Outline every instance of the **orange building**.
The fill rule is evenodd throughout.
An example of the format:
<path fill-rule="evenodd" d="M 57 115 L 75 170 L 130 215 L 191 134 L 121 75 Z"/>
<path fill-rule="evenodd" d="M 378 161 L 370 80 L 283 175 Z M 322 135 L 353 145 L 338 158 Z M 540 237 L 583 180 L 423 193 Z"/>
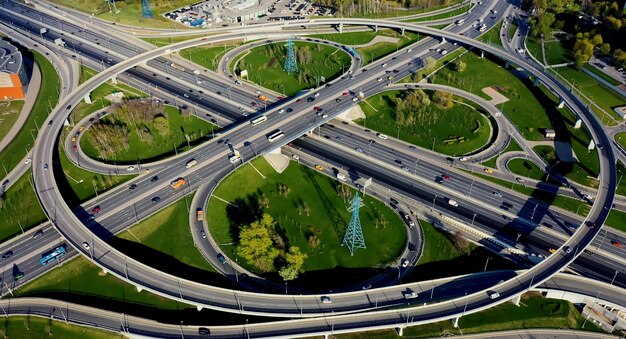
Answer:
<path fill-rule="evenodd" d="M 24 99 L 27 88 L 28 80 L 21 52 L 16 47 L 6 40 L 0 40 L 0 100 L 5 100 Z"/>

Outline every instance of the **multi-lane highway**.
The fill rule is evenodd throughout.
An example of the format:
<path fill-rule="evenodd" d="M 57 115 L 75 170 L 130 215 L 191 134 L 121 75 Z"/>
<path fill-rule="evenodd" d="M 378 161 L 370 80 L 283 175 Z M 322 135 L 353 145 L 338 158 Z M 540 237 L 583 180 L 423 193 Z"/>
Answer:
<path fill-rule="evenodd" d="M 57 214 L 56 208 L 51 208 L 51 201 L 63 201 L 53 184 L 54 180 L 50 180 L 52 171 L 45 173 L 41 165 L 48 162 L 48 155 L 52 154 L 54 142 L 43 143 L 38 144 L 35 156 L 39 161 L 35 168 L 38 190 L 48 213 L 65 236 L 69 237 L 73 244 L 78 245 L 83 241 L 79 239 L 88 239 L 90 232 L 81 226 L 64 204 L 58 208 L 63 211 Z M 148 273 L 143 266 L 131 260 L 121 260 L 116 252 L 97 238 L 92 243 L 98 246 L 93 246 L 93 255 L 97 260 L 99 264 L 114 269 L 117 275 L 144 285 L 147 280 L 138 280 L 142 277 L 129 277 L 129 271 L 131 276 L 140 270 L 145 270 L 141 273 Z M 190 182 L 195 182 L 199 179 L 211 179 L 210 173 L 219 173 L 221 169 L 228 169 L 230 165 L 226 161 L 227 150 L 223 146 L 219 146 L 215 143 L 210 143 L 204 150 L 203 154 L 192 153 L 188 156 L 197 157 L 200 162 L 198 169 L 188 175 Z M 276 146 L 265 140 L 265 134 L 271 131 L 270 127 L 260 131 L 250 131 L 250 127 L 245 126 L 233 130 L 225 134 L 235 146 L 244 150 L 244 157 L 248 159 Z M 592 219 L 601 222 L 607 215 L 602 206 L 597 206 L 609 201 L 609 208 L 612 197 L 612 187 L 605 187 L 615 185 L 614 170 L 607 169 L 607 162 L 611 162 L 612 152 L 603 150 L 603 158 L 602 169 L 606 176 L 605 185 L 600 190 L 592 214 Z M 305 131 L 322 123 L 324 119 L 313 117 L 294 122 L 296 116 L 306 114 L 304 113 L 292 115 L 292 118 L 280 119 L 281 126 L 286 135 L 284 139 L 286 141 L 300 135 Z M 96 80 L 100 81 L 109 77 L 125 68 L 129 68 L 145 59 L 143 56 L 124 61 L 110 69 L 105 70 L 103 75 L 97 77 L 88 84 L 95 84 Z M 561 255 L 548 258 L 543 265 L 551 267 L 547 272 L 554 272 L 554 268 L 558 268 L 574 259 L 574 255 Z M 376 77 L 375 73 L 371 75 L 360 72 L 362 76 L 356 79 L 355 86 L 359 86 L 366 94 L 370 94 L 376 86 L 371 84 L 371 79 Z M 64 115 L 68 113 L 65 104 L 73 105 L 85 94 L 84 87 L 82 91 L 78 91 L 61 105 L 54 113 Z M 583 227 L 574 236 L 576 242 L 580 241 L 584 247 L 598 229 L 588 229 Z M 509 282 L 503 284 L 501 296 L 514 295 L 521 290 L 519 285 Z M 404 24 L 390 23 L 380 20 L 379 27 L 386 26 L 426 31 L 430 29 Z M 53 140 L 56 136 L 55 132 L 60 128 L 61 123 L 55 118 L 53 123 L 45 133 L 48 140 Z M 471 305 L 477 310 L 491 302 L 485 299 L 484 295 L 475 295 Z M 333 97 L 338 94 L 326 89 L 320 91 L 319 102 L 332 102 Z M 153 193 L 148 190 L 143 192 L 143 194 L 139 210 L 149 210 L 151 200 L 146 200 Z M 165 177 L 181 173 L 182 164 L 187 161 L 180 159 L 177 166 L 172 166 L 172 170 L 164 169 Z M 557 91 L 564 92 L 558 86 L 554 86 L 551 79 L 537 72 L 536 76 L 540 77 L 547 84 Z M 530 280 L 530 286 L 535 278 L 535 283 L 541 281 L 546 275 L 536 277 L 528 274 L 522 280 L 524 284 Z M 159 293 L 173 295 L 171 288 L 176 286 L 176 283 L 164 281 L 160 288 L 164 286 L 169 289 Z M 167 275 L 151 272 L 145 276 L 154 275 L 159 279 L 172 281 Z M 604 143 L 606 138 L 601 131 L 594 131 L 594 137 Z M 162 204 L 175 198 L 176 192 L 172 194 L 166 192 L 167 196 L 161 199 Z M 179 279 L 178 295 L 183 298 L 182 286 L 189 283 Z M 462 40 L 466 37 L 446 32 L 447 37 Z M 327 109 L 330 118 L 340 112 L 339 108 L 332 109 Z M 343 23 L 364 24 L 363 20 L 359 22 L 347 19 L 339 21 Z M 589 127 L 597 128 L 592 123 L 596 121 L 590 116 L 586 118 Z M 147 53 L 146 57 L 156 56 L 164 50 L 158 50 Z M 96 225 L 91 225 L 95 232 L 108 232 Z M 501 52 L 490 50 L 488 45 L 480 47 L 496 54 Z M 577 112 L 584 113 L 584 108 L 572 106 Z M 243 142 L 251 142 L 255 147 L 245 147 Z M 250 312 L 249 308 L 243 311 L 237 303 L 238 311 Z M 578 104 L 574 97 L 570 104 Z M 128 202 L 128 197 L 124 200 L 117 201 L 118 205 L 122 201 Z M 568 97 L 567 93 L 560 93 L 564 98 Z M 429 51 L 419 56 L 423 58 Z M 466 43 L 475 43 L 469 39 Z M 268 123 L 277 123 L 271 119 Z M 204 176 L 198 173 L 204 171 Z M 140 180 L 148 181 L 146 177 Z M 542 268 L 546 267 L 537 267 L 537 271 Z M 510 57 L 504 54 L 505 59 Z M 95 220 L 100 223 L 99 217 Z M 130 265 L 133 270 L 128 270 Z M 108 212 L 114 214 L 114 210 Z M 511 58 L 517 62 L 521 61 Z M 199 41 L 192 41 L 193 44 Z M 277 124 L 271 127 L 276 128 Z M 448 48 L 453 48 L 451 44 Z M 334 22 L 329 21 L 325 24 Z"/>

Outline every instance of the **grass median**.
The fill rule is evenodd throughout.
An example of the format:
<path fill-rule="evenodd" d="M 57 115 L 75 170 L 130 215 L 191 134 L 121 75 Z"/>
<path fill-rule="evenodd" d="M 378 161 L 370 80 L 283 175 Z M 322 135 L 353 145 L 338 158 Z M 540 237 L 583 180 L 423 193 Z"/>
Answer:
<path fill-rule="evenodd" d="M 24 102 L 23 100 L 13 100 L 9 101 L 0 101 L 0 109 L 2 113 L 0 120 L 0 141 L 10 131 L 15 123 L 18 119 L 20 115 Z"/>
<path fill-rule="evenodd" d="M 545 179 L 546 174 L 536 165 L 532 162 L 521 158 L 515 158 L 508 161 L 507 167 L 510 171 L 521 176 L 541 181 Z"/>
<path fill-rule="evenodd" d="M 365 47 L 358 48 L 356 49 L 362 60 L 362 65 L 364 66 L 374 61 L 384 57 L 404 47 L 413 44 L 425 36 L 418 33 L 407 32 L 403 35 L 396 33 L 395 39 L 399 39 L 395 43 L 389 42 L 381 42 Z"/>
<path fill-rule="evenodd" d="M 0 333 L 4 338 L 19 339 L 30 339 L 54 337 L 68 339 L 80 339 L 84 338 L 97 339 L 126 338 L 122 334 L 84 326 L 72 324 L 66 324 L 63 319 L 51 319 L 34 316 L 9 316 L 0 327 Z"/>
<path fill-rule="evenodd" d="M 484 166 L 492 168 L 497 168 L 497 160 L 501 155 L 506 153 L 509 152 L 518 151 L 522 151 L 522 149 L 519 145 L 515 140 L 511 138 L 509 141 L 508 145 L 506 147 L 499 155 L 495 156 L 488 160 L 482 163 Z"/>

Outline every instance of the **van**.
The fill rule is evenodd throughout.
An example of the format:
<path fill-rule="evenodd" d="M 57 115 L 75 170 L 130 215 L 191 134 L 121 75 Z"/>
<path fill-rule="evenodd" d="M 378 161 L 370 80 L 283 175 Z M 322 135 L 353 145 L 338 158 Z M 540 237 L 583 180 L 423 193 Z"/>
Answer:
<path fill-rule="evenodd" d="M 218 255 L 217 253 L 217 257 L 221 264 L 226 264 L 226 259 L 223 254 L 219 253 Z"/>
<path fill-rule="evenodd" d="M 332 299 L 330 297 L 326 296 L 322 296 L 321 299 L 322 303 L 326 304 L 330 304 L 332 303 Z"/>
<path fill-rule="evenodd" d="M 190 168 L 196 165 L 197 163 L 198 162 L 194 159 L 191 159 L 191 160 L 187 162 L 185 166 L 186 168 Z"/>

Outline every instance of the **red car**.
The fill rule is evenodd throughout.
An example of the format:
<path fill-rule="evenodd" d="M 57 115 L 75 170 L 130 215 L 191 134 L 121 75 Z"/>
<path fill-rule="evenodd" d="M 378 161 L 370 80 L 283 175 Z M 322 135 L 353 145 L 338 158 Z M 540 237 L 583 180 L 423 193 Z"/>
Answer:
<path fill-rule="evenodd" d="M 297 99 L 296 101 L 297 103 L 301 102 L 301 99 Z"/>
<path fill-rule="evenodd" d="M 349 92 L 343 92 L 342 95 L 344 96 L 348 96 L 349 94 Z"/>
<path fill-rule="evenodd" d="M 283 96 L 279 96 L 278 95 L 277 100 L 282 100 L 285 98 Z"/>
<path fill-rule="evenodd" d="M 315 106 L 314 109 L 316 111 L 322 111 L 322 108 L 318 106 Z"/>
<path fill-rule="evenodd" d="M 449 180 L 451 178 L 447 175 L 442 175 L 442 178 L 446 180 Z"/>
<path fill-rule="evenodd" d="M 77 152 L 77 146 L 75 145 L 74 144 L 72 148 L 74 152 Z"/>
<path fill-rule="evenodd" d="M 99 213 L 101 209 L 99 206 L 97 206 L 93 208 L 92 211 L 94 213 Z"/>
<path fill-rule="evenodd" d="M 613 246 L 614 245 L 616 247 L 621 248 L 623 246 L 622 243 L 616 240 L 612 240 L 611 242 Z"/>

